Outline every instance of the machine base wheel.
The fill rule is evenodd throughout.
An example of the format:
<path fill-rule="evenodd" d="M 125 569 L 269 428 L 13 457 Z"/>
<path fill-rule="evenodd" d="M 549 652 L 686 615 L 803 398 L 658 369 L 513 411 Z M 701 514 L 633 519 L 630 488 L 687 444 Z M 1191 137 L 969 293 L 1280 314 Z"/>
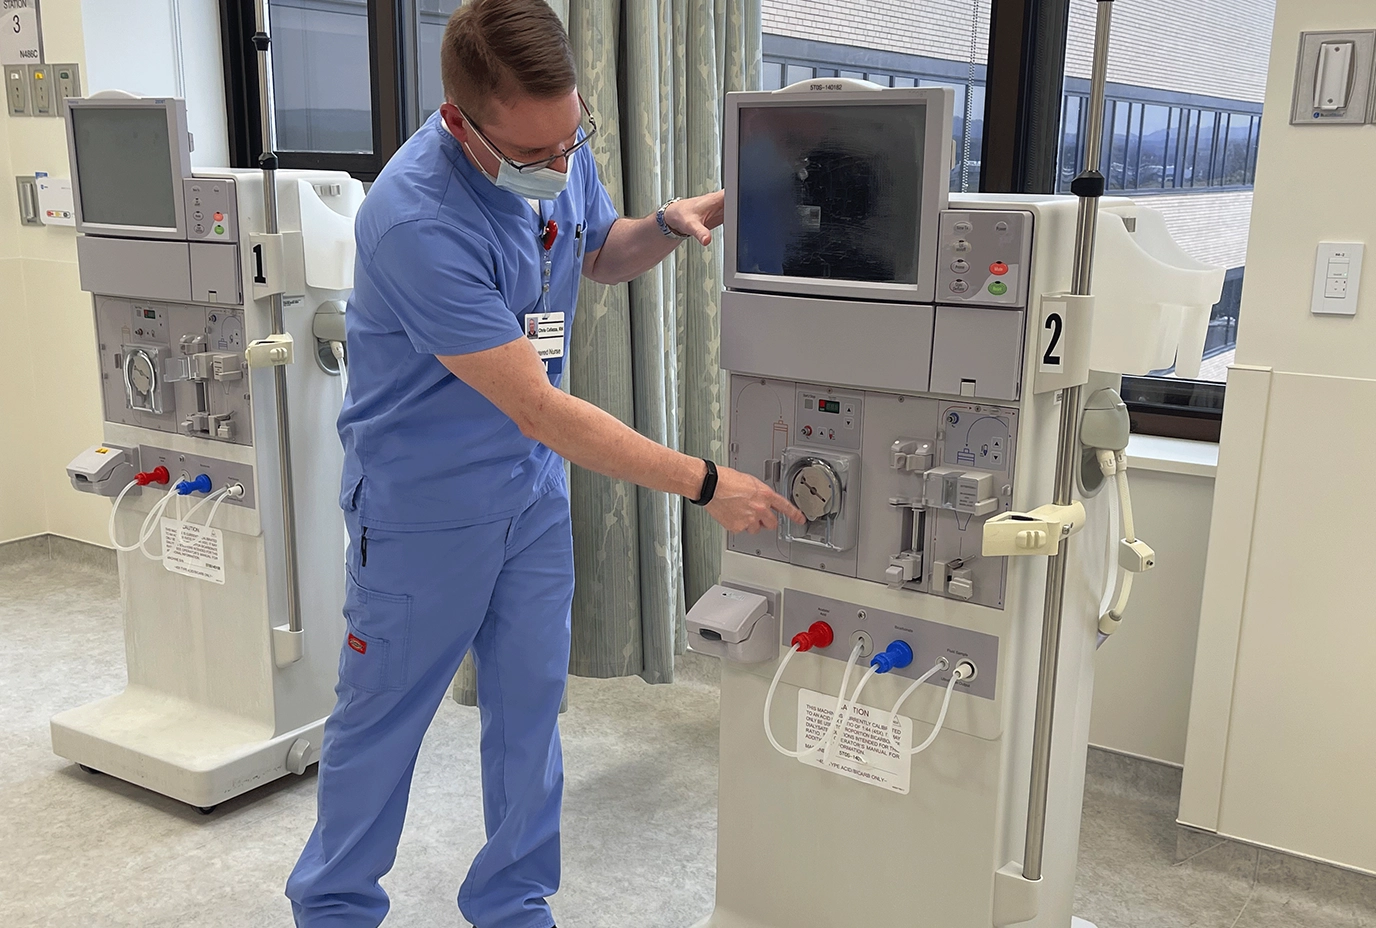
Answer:
<path fill-rule="evenodd" d="M 207 806 L 205 807 L 197 806 L 196 809 L 201 815 L 211 815 L 219 806 Z"/>
<path fill-rule="evenodd" d="M 79 768 L 86 773 L 95 776 L 103 775 L 103 772 L 84 764 L 78 764 Z"/>

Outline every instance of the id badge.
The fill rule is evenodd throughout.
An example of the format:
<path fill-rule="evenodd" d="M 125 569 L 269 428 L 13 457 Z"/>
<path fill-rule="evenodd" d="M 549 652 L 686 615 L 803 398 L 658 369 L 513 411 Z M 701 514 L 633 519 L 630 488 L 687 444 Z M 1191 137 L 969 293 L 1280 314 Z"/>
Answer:
<path fill-rule="evenodd" d="M 542 360 L 547 362 L 562 359 L 565 353 L 565 315 L 562 311 L 552 313 L 530 313 L 525 316 L 526 334 Z"/>

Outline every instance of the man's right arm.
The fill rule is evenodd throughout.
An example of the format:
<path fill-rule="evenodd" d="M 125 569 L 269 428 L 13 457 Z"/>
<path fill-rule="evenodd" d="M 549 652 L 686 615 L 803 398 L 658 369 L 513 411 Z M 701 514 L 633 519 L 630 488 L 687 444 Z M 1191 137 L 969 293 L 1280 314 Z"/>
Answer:
<path fill-rule="evenodd" d="M 699 459 L 687 456 L 646 438 L 606 412 L 551 385 L 541 361 L 527 338 L 518 338 L 497 347 L 462 355 L 437 356 L 444 366 L 512 418 L 524 435 L 541 443 L 577 465 L 614 478 L 693 499 L 698 496 L 705 477 L 705 464 Z M 730 532 L 773 530 L 777 524 L 775 512 L 802 523 L 802 512 L 758 479 L 721 466 L 716 493 L 706 511 Z"/>

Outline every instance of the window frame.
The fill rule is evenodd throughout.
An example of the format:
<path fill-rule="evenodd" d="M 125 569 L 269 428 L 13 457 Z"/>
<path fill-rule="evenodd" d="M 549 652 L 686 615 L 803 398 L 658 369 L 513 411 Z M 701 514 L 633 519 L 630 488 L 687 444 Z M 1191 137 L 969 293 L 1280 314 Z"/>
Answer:
<path fill-rule="evenodd" d="M 373 181 L 406 137 L 403 124 L 407 83 L 401 70 L 404 0 L 364 0 L 367 9 L 372 129 L 372 152 L 364 153 L 299 151 L 277 148 L 278 165 L 284 169 L 344 171 L 363 181 Z M 263 148 L 258 97 L 259 59 L 251 39 L 256 30 L 255 0 L 219 0 L 231 167 L 256 169 Z"/>

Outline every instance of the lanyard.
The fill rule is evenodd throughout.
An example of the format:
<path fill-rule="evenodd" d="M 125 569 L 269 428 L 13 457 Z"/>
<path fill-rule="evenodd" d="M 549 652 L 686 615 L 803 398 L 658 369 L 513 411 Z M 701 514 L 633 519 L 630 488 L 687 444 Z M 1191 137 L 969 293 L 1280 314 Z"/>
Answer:
<path fill-rule="evenodd" d="M 538 237 L 540 247 L 542 263 L 542 291 L 541 296 L 542 312 L 548 313 L 550 308 L 548 304 L 552 273 L 552 249 L 557 239 L 558 231 L 558 223 L 552 219 L 544 221 L 542 207 L 540 212 L 541 228 Z"/>

